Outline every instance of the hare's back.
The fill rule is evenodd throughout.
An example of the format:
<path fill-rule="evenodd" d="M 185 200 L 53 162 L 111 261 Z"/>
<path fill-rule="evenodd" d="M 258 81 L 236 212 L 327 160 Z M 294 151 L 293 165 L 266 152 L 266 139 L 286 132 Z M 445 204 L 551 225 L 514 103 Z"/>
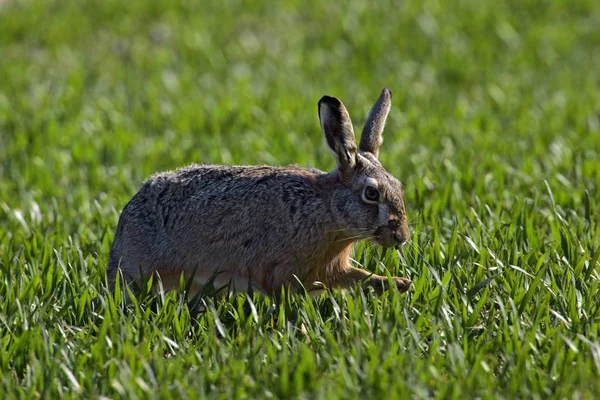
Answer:
<path fill-rule="evenodd" d="M 306 201 L 315 196 L 315 189 L 316 175 L 323 173 L 316 170 L 307 170 L 299 167 L 243 166 L 194 165 L 171 172 L 157 174 L 150 178 L 142 188 L 156 196 L 157 205 L 168 205 L 175 202 L 180 206 L 187 202 L 189 206 L 200 207 L 219 208 L 231 201 L 239 208 L 258 205 L 250 200 L 263 199 L 293 201 L 296 197 Z"/>
<path fill-rule="evenodd" d="M 145 221 L 145 230 L 186 239 L 207 236 L 229 236 L 232 230 L 249 230 L 264 229 L 264 224 L 275 230 L 281 229 L 293 221 L 308 218 L 321 200 L 318 195 L 319 189 L 315 186 L 316 178 L 322 172 L 303 169 L 297 167 L 194 165 L 171 172 L 156 174 L 147 181 L 128 205 L 125 211 L 136 219 Z"/>
<path fill-rule="evenodd" d="M 202 165 L 195 165 L 172 172 L 157 174 L 150 178 L 128 204 L 122 213 L 117 236 L 122 236 L 115 248 L 115 254 L 120 252 L 120 248 L 127 249 L 130 255 L 136 254 L 135 263 L 163 265 L 185 265 L 196 263 L 209 267 L 219 264 L 238 265 L 242 259 L 252 263 L 273 258 L 296 250 L 287 247 L 299 246 L 285 239 L 298 235 L 311 238 L 304 228 L 316 225 L 309 220 L 320 218 L 318 210 L 323 208 L 321 203 L 323 199 L 314 183 L 317 172 L 294 167 L 233 167 Z"/>

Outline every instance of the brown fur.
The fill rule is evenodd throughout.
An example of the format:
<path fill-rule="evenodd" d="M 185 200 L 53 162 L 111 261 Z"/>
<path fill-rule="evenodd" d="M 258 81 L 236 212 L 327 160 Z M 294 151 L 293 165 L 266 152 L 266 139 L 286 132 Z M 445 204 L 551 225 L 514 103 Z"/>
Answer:
<path fill-rule="evenodd" d="M 193 290 L 197 290 L 213 278 L 215 286 L 230 285 L 232 290 L 245 291 L 251 287 L 270 295 L 278 295 L 282 287 L 297 288 L 298 280 L 308 291 L 324 289 L 321 284 L 333 288 L 346 288 L 360 283 L 373 287 L 379 294 L 388 287 L 388 279 L 351 266 L 350 256 L 353 243 L 361 239 L 369 239 L 388 247 L 402 245 L 408 238 L 402 185 L 382 167 L 377 158 L 386 118 L 390 108 L 391 93 L 385 88 L 367 120 L 360 147 L 356 145 L 351 121 L 342 103 L 337 99 L 325 95 L 319 103 L 319 117 L 328 144 L 338 162 L 337 169 L 329 173 L 297 167 L 194 165 L 171 172 L 157 174 L 150 178 L 126 206 L 121 215 L 109 259 L 108 278 L 112 286 L 120 268 L 127 283 L 138 281 L 144 276 L 159 274 L 165 289 L 177 288 L 182 274 L 186 280 L 193 276 Z M 411 281 L 395 277 L 392 282 L 401 292 L 409 289 Z M 377 195 L 376 201 L 367 198 L 367 186 L 372 196 Z"/>

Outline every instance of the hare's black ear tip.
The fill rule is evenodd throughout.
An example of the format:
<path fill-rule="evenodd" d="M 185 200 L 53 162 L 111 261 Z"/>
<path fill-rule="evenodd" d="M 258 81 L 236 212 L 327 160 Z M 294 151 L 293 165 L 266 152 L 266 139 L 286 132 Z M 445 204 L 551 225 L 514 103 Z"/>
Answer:
<path fill-rule="evenodd" d="M 325 95 L 319 100 L 318 104 L 319 108 L 323 105 L 337 106 L 341 105 L 341 101 L 335 97 Z"/>

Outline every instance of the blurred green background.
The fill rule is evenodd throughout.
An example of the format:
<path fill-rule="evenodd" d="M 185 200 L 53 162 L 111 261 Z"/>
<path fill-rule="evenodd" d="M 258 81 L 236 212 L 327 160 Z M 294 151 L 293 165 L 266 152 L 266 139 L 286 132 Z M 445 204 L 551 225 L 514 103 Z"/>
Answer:
<path fill-rule="evenodd" d="M 598 341 L 600 123 L 600 1 L 344 1 L 172 1 L 10 0 L 0 2 L 0 264 L 0 363 L 5 373 L 0 392 L 59 396 L 88 394 L 132 397 L 205 396 L 380 396 L 457 398 L 464 395 L 499 398 L 596 397 L 600 386 L 600 348 Z M 317 102 L 324 93 L 340 97 L 349 110 L 358 136 L 368 111 L 385 85 L 394 92 L 380 159 L 404 184 L 413 240 L 399 257 L 371 246 L 359 246 L 354 257 L 368 269 L 406 275 L 415 280 L 415 290 L 406 297 L 391 295 L 381 300 L 355 292 L 329 294 L 319 299 L 290 299 L 307 314 L 300 318 L 309 333 L 290 333 L 290 325 L 247 321 L 223 300 L 196 324 L 171 294 L 157 316 L 142 305 L 131 314 L 116 305 L 91 312 L 91 298 L 102 291 L 104 271 L 119 212 L 149 174 L 194 163 L 299 165 L 330 169 L 335 165 L 318 126 Z M 234 315 L 227 340 L 216 339 L 211 330 L 221 317 Z M 268 299 L 255 299 L 260 315 L 267 315 Z M 387 337 L 398 355 L 379 345 Z M 364 322 L 374 315 L 384 320 L 380 325 Z"/>

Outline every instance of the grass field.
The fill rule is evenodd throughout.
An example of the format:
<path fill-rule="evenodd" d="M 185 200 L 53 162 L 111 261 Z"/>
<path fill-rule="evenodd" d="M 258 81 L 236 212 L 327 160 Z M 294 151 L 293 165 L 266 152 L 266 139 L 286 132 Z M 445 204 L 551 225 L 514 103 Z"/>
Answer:
<path fill-rule="evenodd" d="M 345 3 L 314 1 L 105 1 L 9 0 L 0 6 L 0 397 L 43 398 L 98 397 L 121 398 L 248 398 L 293 397 L 317 399 L 352 398 L 565 398 L 592 399 L 600 396 L 600 1 L 349 1 Z M 343 99 L 358 130 L 383 86 L 391 87 L 394 97 L 381 154 L 382 163 L 405 184 L 412 238 L 399 253 L 364 244 L 355 247 L 354 260 L 368 270 L 413 278 L 414 288 L 407 296 L 392 291 L 379 298 L 364 290 L 327 293 L 315 299 L 294 295 L 275 307 L 268 299 L 255 296 L 249 308 L 244 295 L 207 300 L 208 311 L 197 316 L 177 293 L 135 300 L 129 307 L 105 292 L 104 279 L 108 253 L 121 209 L 150 174 L 196 162 L 236 164 L 298 164 L 330 170 L 335 165 L 318 128 L 317 100 L 326 93 Z"/>

